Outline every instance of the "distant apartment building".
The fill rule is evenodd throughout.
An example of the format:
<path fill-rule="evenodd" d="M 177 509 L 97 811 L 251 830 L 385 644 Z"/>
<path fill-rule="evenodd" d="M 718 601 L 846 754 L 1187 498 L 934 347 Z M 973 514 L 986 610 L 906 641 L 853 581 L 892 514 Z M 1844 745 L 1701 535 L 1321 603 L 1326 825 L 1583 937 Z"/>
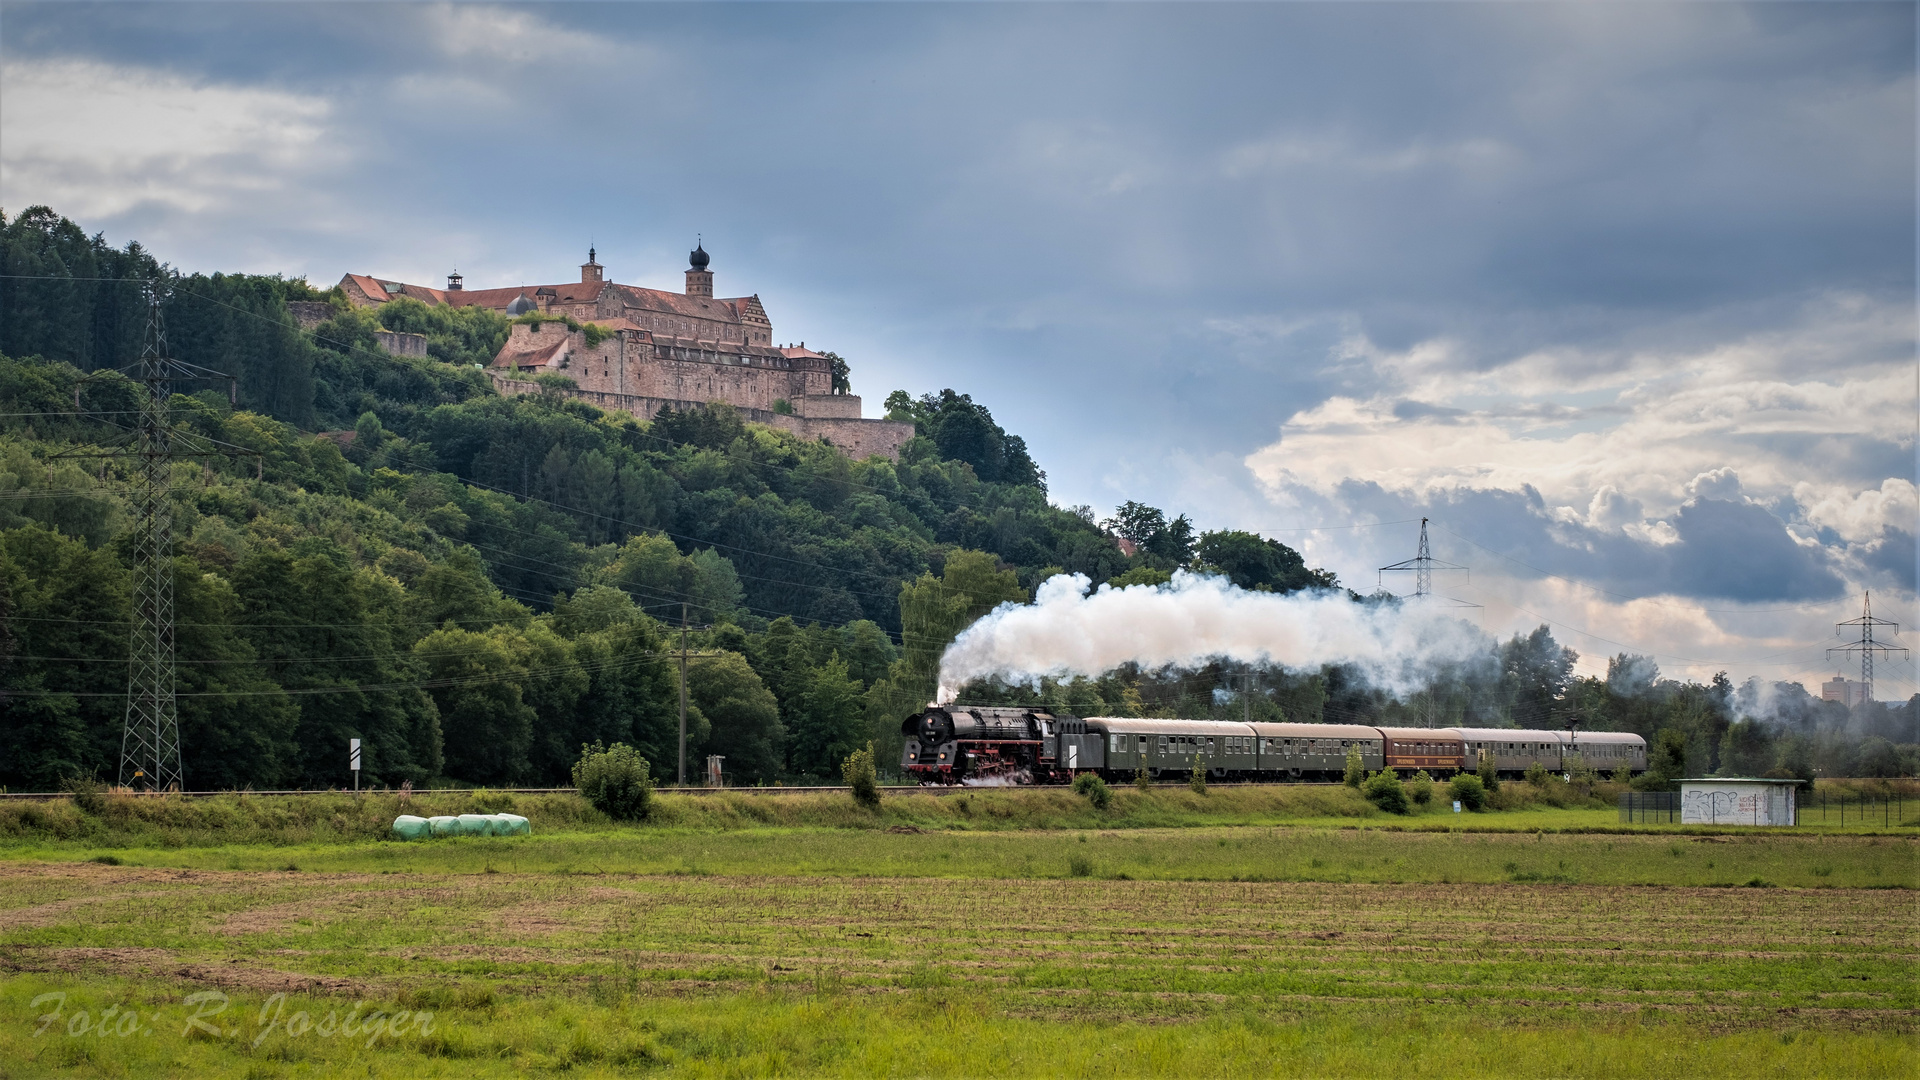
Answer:
<path fill-rule="evenodd" d="M 1849 708 L 1870 701 L 1868 685 L 1862 682 L 1847 679 L 1842 676 L 1837 675 L 1832 679 L 1822 684 L 1821 693 L 1822 700 L 1839 702 Z"/>

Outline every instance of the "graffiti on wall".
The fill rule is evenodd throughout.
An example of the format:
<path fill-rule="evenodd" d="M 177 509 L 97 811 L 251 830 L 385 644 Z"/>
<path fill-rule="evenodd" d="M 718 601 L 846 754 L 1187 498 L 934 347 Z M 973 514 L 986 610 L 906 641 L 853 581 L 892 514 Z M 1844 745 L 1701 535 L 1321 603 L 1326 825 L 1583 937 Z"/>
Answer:
<path fill-rule="evenodd" d="M 1691 824 L 1740 823 L 1767 825 L 1791 823 L 1791 813 L 1786 798 L 1772 797 L 1772 793 L 1759 791 L 1707 790 L 1695 788 L 1684 792 L 1682 808 L 1682 822 Z"/>

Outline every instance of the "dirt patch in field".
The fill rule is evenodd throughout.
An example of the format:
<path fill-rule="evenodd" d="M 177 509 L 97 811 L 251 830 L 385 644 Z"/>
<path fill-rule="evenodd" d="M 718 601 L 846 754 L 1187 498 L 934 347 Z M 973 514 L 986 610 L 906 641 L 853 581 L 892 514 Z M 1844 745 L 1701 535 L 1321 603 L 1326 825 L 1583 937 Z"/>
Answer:
<path fill-rule="evenodd" d="M 234 957 L 224 962 L 199 961 L 182 963 L 175 951 L 155 948 L 87 948 L 15 947 L 0 955 L 0 967 L 13 972 L 56 973 L 93 976 L 147 976 L 250 991 L 346 993 L 369 988 L 370 984 L 357 980 L 284 971 L 254 966 Z"/>

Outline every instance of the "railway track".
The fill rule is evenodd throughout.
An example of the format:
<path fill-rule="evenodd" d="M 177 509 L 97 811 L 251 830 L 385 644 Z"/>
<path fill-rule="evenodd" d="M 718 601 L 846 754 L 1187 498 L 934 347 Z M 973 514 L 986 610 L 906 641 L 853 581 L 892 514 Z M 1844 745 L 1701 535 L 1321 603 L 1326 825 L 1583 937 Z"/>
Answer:
<path fill-rule="evenodd" d="M 726 793 L 757 796 L 786 794 L 848 792 L 850 787 L 832 786 L 718 787 L 689 787 L 660 786 L 655 789 L 656 794 L 708 796 Z M 937 796 L 1014 788 L 1026 790 L 1068 790 L 1064 785 L 881 785 L 880 790 L 887 794 L 925 793 Z M 210 791 L 171 793 L 177 798 L 202 798 L 240 794 L 255 796 L 301 796 L 357 794 L 350 789 L 289 789 L 283 790 Z M 1308 781 L 1281 783 L 1210 782 L 1209 788 L 1277 788 L 1319 786 L 1340 786 L 1338 781 Z M 487 793 L 522 795 L 572 794 L 576 788 L 486 788 Z M 0 792 L 0 800 L 44 800 L 69 798 L 67 792 Z M 479 790 L 468 788 L 416 789 L 409 793 L 414 796 L 450 795 Z M 1151 784 L 1152 788 L 1169 790 L 1187 787 L 1184 781 Z M 367 789 L 356 793 L 363 795 L 398 795 L 396 789 Z"/>

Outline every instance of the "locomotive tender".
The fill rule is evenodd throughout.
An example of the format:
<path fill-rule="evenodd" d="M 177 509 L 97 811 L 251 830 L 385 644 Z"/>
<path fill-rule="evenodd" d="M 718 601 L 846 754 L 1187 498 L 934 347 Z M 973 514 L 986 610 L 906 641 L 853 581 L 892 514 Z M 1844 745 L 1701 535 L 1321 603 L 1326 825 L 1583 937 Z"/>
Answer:
<path fill-rule="evenodd" d="M 1066 783 L 1079 773 L 1092 772 L 1114 781 L 1190 774 L 1197 757 L 1209 776 L 1222 781 L 1326 781 L 1343 777 L 1349 748 L 1359 746 L 1362 766 L 1371 772 L 1389 768 L 1405 778 L 1422 769 L 1439 779 L 1476 768 L 1483 752 L 1502 776 L 1519 776 L 1535 763 L 1557 773 L 1579 760 L 1601 771 L 1646 771 L 1646 741 L 1630 733 L 1511 729 L 1401 728 L 1335 724 L 1249 723 L 1203 720 L 1057 716 L 1039 707 L 931 706 L 903 722 L 902 772 L 927 784 L 1011 784 Z"/>

